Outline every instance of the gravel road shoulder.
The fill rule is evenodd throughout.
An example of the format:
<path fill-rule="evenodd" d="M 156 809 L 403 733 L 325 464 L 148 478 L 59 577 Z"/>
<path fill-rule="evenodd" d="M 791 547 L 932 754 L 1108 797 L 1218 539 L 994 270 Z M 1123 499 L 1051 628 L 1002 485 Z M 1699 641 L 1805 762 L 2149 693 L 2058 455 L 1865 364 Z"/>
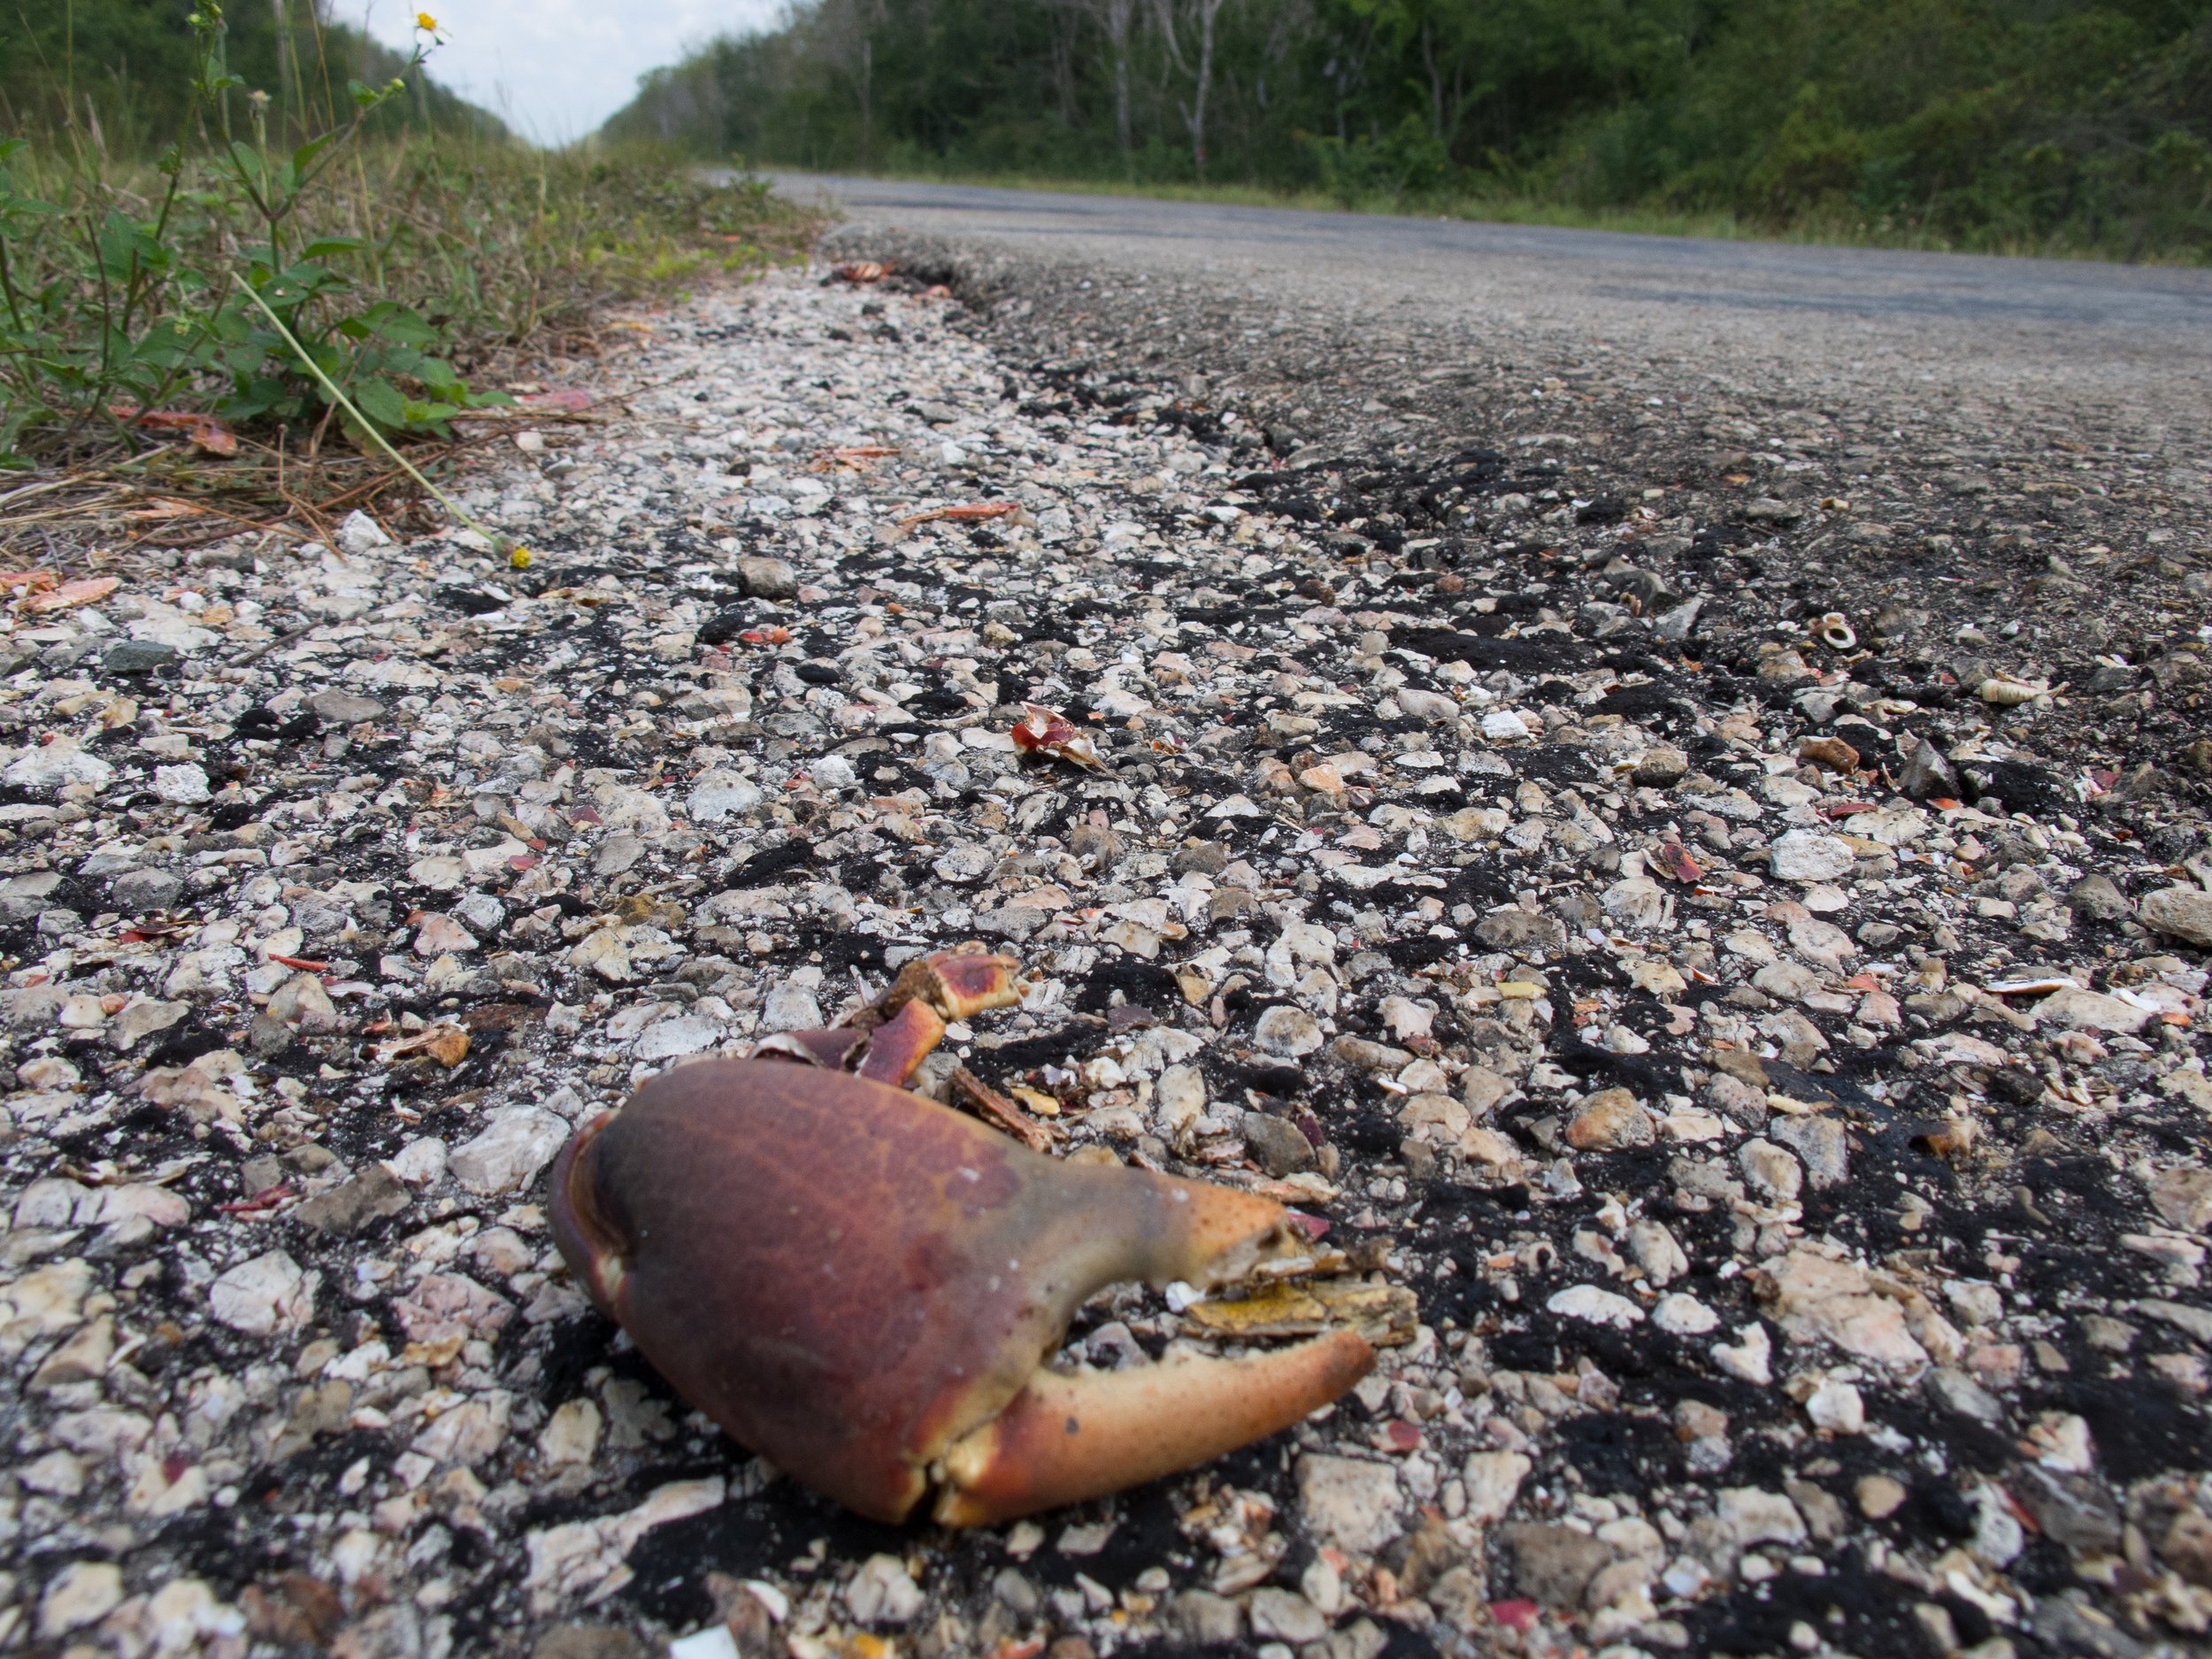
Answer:
<path fill-rule="evenodd" d="M 85 1655 L 535 1653 L 541 1659 L 925 1655 L 1609 1653 L 2178 1654 L 2212 1628 L 2204 989 L 2212 931 L 2202 482 L 2169 437 L 2116 450 L 2074 416 L 1975 440 L 1976 420 L 1685 380 L 1677 365 L 1460 351 L 1187 286 L 1136 294 L 1078 268 L 985 262 L 867 235 L 907 268 L 872 283 L 791 273 L 631 321 L 619 417 L 542 428 L 471 479 L 470 508 L 535 551 L 518 572 L 459 537 L 396 542 L 357 518 L 330 546 L 234 544 L 115 556 L 113 593 L 16 611 L 4 642 L 0 882 L 9 1056 L 0 1358 L 17 1435 L 5 1495 L 9 1642 Z M 1021 1525 L 953 1535 L 867 1525 L 797 1489 L 684 1409 L 569 1285 L 543 1224 L 541 1171 L 570 1127 L 666 1064 L 828 1018 L 916 954 L 982 936 L 1036 974 L 1023 1006 L 951 1034 L 977 1074 L 1056 1103 L 1069 1141 L 1283 1196 L 1418 1303 L 1412 1337 L 1330 1412 L 1191 1475 Z M 1123 1292 L 1087 1308 L 1061 1362 L 1109 1366 L 1221 1335 L 1203 1312 Z M 1018 757 L 1008 733 L 1029 701 L 1081 720 L 1108 763 L 1097 774 Z"/>

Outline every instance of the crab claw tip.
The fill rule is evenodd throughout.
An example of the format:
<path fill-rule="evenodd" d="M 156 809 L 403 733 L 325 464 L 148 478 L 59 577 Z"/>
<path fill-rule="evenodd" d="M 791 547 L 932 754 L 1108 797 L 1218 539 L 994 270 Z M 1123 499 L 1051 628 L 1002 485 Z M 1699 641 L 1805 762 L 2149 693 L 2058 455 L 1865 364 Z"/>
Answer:
<path fill-rule="evenodd" d="M 1310 1247 L 1309 1236 L 1275 1202 L 1213 1184 L 1178 1180 L 1169 1189 L 1175 1203 L 1190 1205 L 1184 1246 L 1187 1264 L 1177 1276 L 1210 1286 L 1244 1279 L 1259 1263 L 1305 1253 Z"/>
<path fill-rule="evenodd" d="M 944 1484 L 933 1512 L 939 1524 L 959 1526 L 1002 1521 L 1146 1481 L 1197 1465 L 1245 1443 L 1288 1426 L 1343 1393 L 1372 1368 L 1375 1350 L 1356 1331 L 1340 1330 L 1277 1352 L 1234 1359 L 1182 1356 L 1115 1371 L 1066 1375 L 1040 1371 L 1000 1416 L 948 1448 L 938 1471 Z"/>

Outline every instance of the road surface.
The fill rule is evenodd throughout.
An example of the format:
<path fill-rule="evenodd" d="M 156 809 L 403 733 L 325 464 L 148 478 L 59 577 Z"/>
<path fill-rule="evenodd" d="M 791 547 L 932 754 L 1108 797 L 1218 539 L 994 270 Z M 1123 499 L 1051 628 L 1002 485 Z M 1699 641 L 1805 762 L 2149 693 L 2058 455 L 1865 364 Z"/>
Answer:
<path fill-rule="evenodd" d="M 2052 412 L 2172 447 L 2194 448 L 2212 373 L 2212 273 L 2201 270 L 1701 239 L 803 174 L 780 174 L 778 182 L 795 197 L 827 200 L 855 222 L 933 234 L 1055 264 L 1078 260 L 1125 275 L 1193 279 L 1237 288 L 1249 302 L 1383 319 L 1400 329 L 1520 336 L 1559 349 L 1597 342 L 1647 357 L 1678 357 L 1755 386 L 1781 376 L 1895 393 L 1916 384 L 1966 399 L 2037 400 Z"/>

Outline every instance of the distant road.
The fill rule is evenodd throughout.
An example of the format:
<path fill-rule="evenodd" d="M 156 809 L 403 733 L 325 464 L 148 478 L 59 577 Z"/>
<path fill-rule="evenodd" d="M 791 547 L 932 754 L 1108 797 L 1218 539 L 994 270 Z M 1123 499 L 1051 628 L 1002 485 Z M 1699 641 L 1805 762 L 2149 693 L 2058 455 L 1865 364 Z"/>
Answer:
<path fill-rule="evenodd" d="M 1690 357 L 1721 373 L 1813 375 L 1897 387 L 1901 373 L 1971 396 L 2036 394 L 2109 407 L 2113 399 L 2170 437 L 2200 426 L 2212 378 L 2212 271 L 1700 239 L 803 174 L 780 174 L 779 185 L 798 199 L 826 198 L 852 219 L 998 245 L 1005 251 L 1128 272 L 1213 279 L 1264 301 L 1339 308 L 1356 317 L 1386 307 L 1402 325 L 1429 312 L 1439 323 L 1578 338 Z"/>

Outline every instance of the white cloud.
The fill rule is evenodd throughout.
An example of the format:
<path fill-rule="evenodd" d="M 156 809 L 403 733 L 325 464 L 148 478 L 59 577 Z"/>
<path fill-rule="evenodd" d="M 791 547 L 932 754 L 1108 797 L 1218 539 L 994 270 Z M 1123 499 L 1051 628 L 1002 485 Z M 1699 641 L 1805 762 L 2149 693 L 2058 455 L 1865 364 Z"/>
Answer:
<path fill-rule="evenodd" d="M 632 97 L 640 76 L 718 34 L 767 27 L 779 12 L 774 0 L 418 0 L 435 15 L 449 40 L 431 57 L 431 73 L 440 83 L 501 116 L 518 133 L 542 143 L 560 143 L 585 136 Z M 416 4 L 377 0 L 366 7 L 369 33 L 403 51 L 411 42 Z M 363 0 L 334 0 L 334 16 L 357 23 L 363 19 Z"/>

